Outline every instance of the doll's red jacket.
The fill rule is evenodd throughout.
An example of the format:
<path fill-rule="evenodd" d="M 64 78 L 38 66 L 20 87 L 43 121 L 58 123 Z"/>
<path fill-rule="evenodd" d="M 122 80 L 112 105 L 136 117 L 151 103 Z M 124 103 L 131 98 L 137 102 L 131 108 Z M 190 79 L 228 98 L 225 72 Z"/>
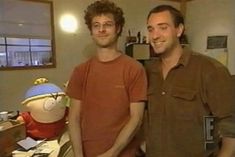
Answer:
<path fill-rule="evenodd" d="M 57 137 L 63 133 L 65 128 L 66 122 L 66 118 L 68 114 L 68 110 L 67 108 L 64 116 L 61 120 L 51 123 L 41 123 L 34 120 L 30 114 L 30 112 L 23 112 L 19 115 L 23 117 L 25 123 L 26 129 L 26 135 L 36 140 L 45 139 L 53 139 Z"/>

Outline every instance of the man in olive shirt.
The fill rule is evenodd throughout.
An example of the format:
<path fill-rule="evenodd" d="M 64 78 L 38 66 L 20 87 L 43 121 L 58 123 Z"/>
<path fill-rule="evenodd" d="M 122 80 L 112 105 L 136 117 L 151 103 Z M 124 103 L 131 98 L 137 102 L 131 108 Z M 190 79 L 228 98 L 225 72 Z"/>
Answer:
<path fill-rule="evenodd" d="M 184 30 L 184 21 L 183 17 L 179 11 L 172 7 L 167 5 L 164 5 L 153 8 L 150 12 L 147 19 L 147 26 L 150 42 L 155 52 L 160 58 L 150 61 L 146 66 L 149 84 L 148 93 L 148 120 L 147 157 L 210 157 L 214 156 L 221 157 L 234 157 L 235 141 L 235 125 L 233 104 L 235 104 L 231 76 L 226 68 L 222 64 L 215 60 L 198 53 L 193 52 L 182 48 L 179 39 Z M 221 147 L 218 146 L 221 141 Z"/>

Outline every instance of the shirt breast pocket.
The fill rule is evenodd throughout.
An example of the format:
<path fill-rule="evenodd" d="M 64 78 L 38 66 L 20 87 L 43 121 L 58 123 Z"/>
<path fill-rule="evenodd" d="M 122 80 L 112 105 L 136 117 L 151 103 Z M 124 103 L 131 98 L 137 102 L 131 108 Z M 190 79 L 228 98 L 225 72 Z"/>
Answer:
<path fill-rule="evenodd" d="M 185 120 L 194 118 L 197 111 L 197 108 L 196 108 L 198 104 L 195 102 L 197 102 L 196 100 L 197 94 L 196 90 L 188 89 L 190 88 L 180 87 L 173 87 L 171 94 L 171 96 L 170 105 L 173 111 L 173 113 L 175 113 L 176 118 L 185 119 Z"/>
<path fill-rule="evenodd" d="M 191 100 L 195 99 L 196 95 L 196 91 L 182 87 L 174 87 L 172 91 L 172 95 L 173 97 L 187 101 L 193 101 Z"/>

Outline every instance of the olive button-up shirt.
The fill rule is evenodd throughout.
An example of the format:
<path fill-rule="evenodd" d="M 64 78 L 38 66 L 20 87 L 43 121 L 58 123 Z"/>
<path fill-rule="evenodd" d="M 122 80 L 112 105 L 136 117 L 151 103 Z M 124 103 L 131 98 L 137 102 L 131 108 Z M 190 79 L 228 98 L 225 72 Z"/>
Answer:
<path fill-rule="evenodd" d="M 161 60 L 159 59 L 153 60 L 146 63 L 146 70 L 147 72 L 149 85 L 148 90 L 148 125 L 147 132 L 148 136 L 147 141 L 147 157 L 205 157 L 212 152 L 215 152 L 218 140 L 220 135 L 223 136 L 235 137 L 235 121 L 233 116 L 234 112 L 235 99 L 231 76 L 227 69 L 220 63 L 208 57 L 188 50 L 184 50 L 183 54 L 179 60 L 177 65 L 169 71 L 167 78 L 163 79 L 161 68 Z M 213 138 L 214 146 L 206 150 L 205 146 L 206 142 L 204 129 L 205 117 L 211 115 L 215 117 L 215 122 Z"/>

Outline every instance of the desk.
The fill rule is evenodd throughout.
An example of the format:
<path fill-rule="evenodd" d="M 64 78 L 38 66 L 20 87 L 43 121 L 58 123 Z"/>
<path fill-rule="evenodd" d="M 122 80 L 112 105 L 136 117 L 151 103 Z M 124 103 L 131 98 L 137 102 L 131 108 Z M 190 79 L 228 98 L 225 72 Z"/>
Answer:
<path fill-rule="evenodd" d="M 12 151 L 17 148 L 17 146 L 16 142 L 25 138 L 26 136 L 25 129 L 25 125 L 22 123 L 18 121 L 13 120 L 9 120 L 7 121 L 1 121 L 0 124 L 0 155 L 1 157 L 10 156 Z"/>

